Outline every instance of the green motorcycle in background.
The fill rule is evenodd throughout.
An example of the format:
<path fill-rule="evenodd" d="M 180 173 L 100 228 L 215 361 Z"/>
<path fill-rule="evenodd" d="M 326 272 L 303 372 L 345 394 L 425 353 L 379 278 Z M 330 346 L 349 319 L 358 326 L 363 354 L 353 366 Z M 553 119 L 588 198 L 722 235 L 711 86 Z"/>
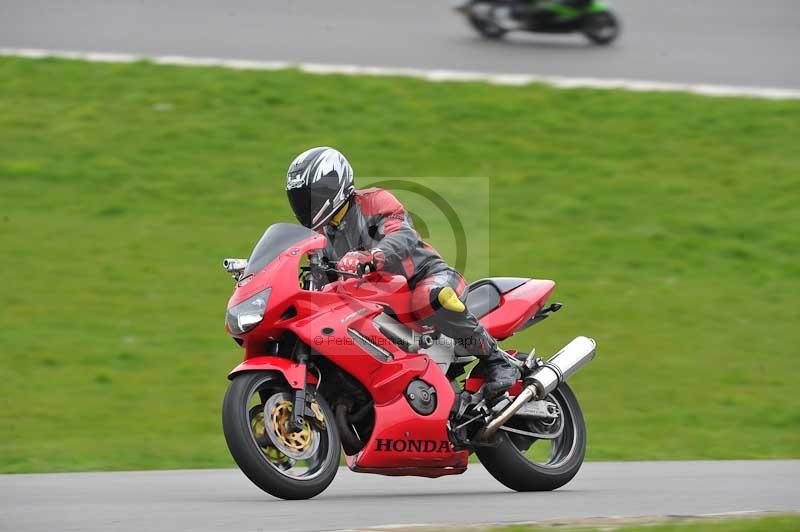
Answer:
<path fill-rule="evenodd" d="M 522 31 L 540 33 L 582 33 L 592 42 L 599 45 L 607 45 L 614 41 L 620 33 L 620 25 L 617 18 L 605 2 L 597 0 L 574 1 L 538 0 L 470 0 L 458 4 L 455 9 L 467 17 L 470 24 L 483 36 L 492 39 L 498 39 L 513 31 Z"/>

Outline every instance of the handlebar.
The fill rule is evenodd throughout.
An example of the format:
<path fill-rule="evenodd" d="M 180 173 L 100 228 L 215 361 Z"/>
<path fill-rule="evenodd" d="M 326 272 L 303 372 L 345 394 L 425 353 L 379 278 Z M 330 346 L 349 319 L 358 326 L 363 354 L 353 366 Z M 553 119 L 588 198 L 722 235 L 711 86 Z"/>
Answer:
<path fill-rule="evenodd" d="M 358 278 L 366 276 L 377 271 L 375 264 L 372 262 L 367 264 L 358 264 L 356 272 L 348 272 L 329 267 L 327 271 L 339 274 L 340 276 L 352 278 Z"/>
<path fill-rule="evenodd" d="M 374 264 L 359 265 L 356 272 L 343 271 L 335 267 L 334 263 L 329 262 L 318 255 L 309 257 L 309 265 L 301 267 L 301 271 L 310 274 L 308 277 L 308 289 L 313 290 L 319 290 L 325 285 L 333 281 L 329 280 L 329 274 L 334 274 L 342 281 L 348 279 L 360 279 L 376 271 Z M 301 279 L 305 275 L 301 272 Z"/>
<path fill-rule="evenodd" d="M 325 265 L 317 265 L 316 268 L 312 266 L 306 266 L 302 267 L 302 271 L 308 271 L 313 273 L 315 269 L 317 273 L 326 273 L 324 274 L 332 273 L 345 278 L 359 278 L 371 272 L 372 271 L 364 271 L 360 266 L 358 272 L 351 272 L 340 270 L 334 267 Z"/>
<path fill-rule="evenodd" d="M 348 272 L 334 268 L 328 268 L 324 271 L 331 273 L 334 273 L 342 277 L 349 278 L 361 278 L 364 274 L 360 272 L 352 273 L 354 272 Z M 361 268 L 358 269 L 361 270 Z"/>

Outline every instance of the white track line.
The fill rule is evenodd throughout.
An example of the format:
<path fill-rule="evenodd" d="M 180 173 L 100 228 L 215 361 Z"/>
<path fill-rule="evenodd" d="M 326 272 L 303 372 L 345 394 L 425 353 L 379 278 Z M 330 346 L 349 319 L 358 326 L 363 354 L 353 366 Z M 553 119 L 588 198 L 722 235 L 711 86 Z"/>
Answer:
<path fill-rule="evenodd" d="M 620 89 L 638 92 L 684 92 L 713 97 L 739 97 L 778 100 L 791 100 L 800 99 L 800 89 L 731 86 L 707 84 L 695 84 L 619 79 L 590 78 L 519 74 L 497 74 L 450 70 L 305 63 L 193 57 L 168 55 L 164 56 L 150 56 L 133 54 L 16 48 L 0 48 L 0 56 L 10 56 L 30 58 L 58 58 L 82 60 L 96 62 L 127 63 L 139 61 L 149 61 L 161 65 L 214 67 L 244 70 L 279 70 L 293 68 L 312 74 L 332 74 L 409 77 L 435 82 L 483 82 L 499 85 L 521 86 L 538 83 L 560 88 Z"/>

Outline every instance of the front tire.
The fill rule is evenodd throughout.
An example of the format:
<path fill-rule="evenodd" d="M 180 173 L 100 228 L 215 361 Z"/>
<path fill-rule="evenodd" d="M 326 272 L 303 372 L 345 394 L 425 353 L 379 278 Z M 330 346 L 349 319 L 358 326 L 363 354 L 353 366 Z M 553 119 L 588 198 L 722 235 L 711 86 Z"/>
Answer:
<path fill-rule="evenodd" d="M 546 440 L 526 437 L 516 433 L 499 430 L 496 436 L 499 443 L 496 447 L 477 448 L 476 453 L 482 463 L 494 478 L 509 488 L 519 492 L 534 491 L 548 491 L 556 489 L 566 484 L 577 474 L 584 460 L 587 439 L 584 419 L 577 399 L 566 383 L 562 383 L 547 399 L 557 403 L 562 412 L 563 428 L 558 439 Z M 552 447 L 542 460 L 538 460 L 534 457 L 539 454 L 535 444 L 547 441 Z M 510 419 L 506 426 L 524 430 L 533 430 L 515 416 Z"/>
<path fill-rule="evenodd" d="M 508 31 L 492 21 L 471 15 L 468 19 L 471 26 L 483 36 L 488 39 L 497 40 L 502 39 Z"/>
<path fill-rule="evenodd" d="M 618 19 L 609 11 L 604 11 L 587 15 L 583 29 L 583 34 L 593 43 L 599 45 L 607 45 L 613 42 L 618 36 L 620 32 L 620 25 Z"/>
<path fill-rule="evenodd" d="M 333 414 L 325 400 L 317 393 L 318 416 L 307 419 L 302 431 L 292 432 L 286 422 L 290 416 L 292 392 L 281 376 L 273 372 L 245 372 L 235 376 L 229 386 L 223 403 L 222 416 L 224 435 L 231 454 L 243 473 L 262 490 L 276 497 L 291 500 L 312 498 L 327 488 L 338 471 L 341 445 Z M 312 396 L 309 390 L 307 400 Z"/>

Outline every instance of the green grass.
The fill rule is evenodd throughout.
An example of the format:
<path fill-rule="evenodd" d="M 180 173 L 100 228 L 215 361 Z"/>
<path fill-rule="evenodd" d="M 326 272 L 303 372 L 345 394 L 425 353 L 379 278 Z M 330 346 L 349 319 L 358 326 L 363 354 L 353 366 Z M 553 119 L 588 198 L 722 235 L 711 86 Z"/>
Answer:
<path fill-rule="evenodd" d="M 800 402 L 797 354 L 800 332 L 800 104 L 666 94 L 432 83 L 413 80 L 304 75 L 295 71 L 255 72 L 0 58 L 0 241 L 4 255 L 0 268 L 0 472 L 232 466 L 221 434 L 219 411 L 228 371 L 242 355 L 223 331 L 222 317 L 232 283 L 219 267 L 222 256 L 246 255 L 267 224 L 292 219 L 283 190 L 283 176 L 291 157 L 310 146 L 328 144 L 345 151 L 360 176 L 487 176 L 491 179 L 489 243 L 483 251 L 495 275 L 527 275 L 559 281 L 553 300 L 567 304 L 561 313 L 506 343 L 508 347 L 537 345 L 540 353 L 550 353 L 579 333 L 594 336 L 600 345 L 597 360 L 573 380 L 590 430 L 589 459 L 800 458 Z"/>
<path fill-rule="evenodd" d="M 712 520 L 706 519 L 702 520 L 680 519 L 666 523 L 625 525 L 581 526 L 552 526 L 518 525 L 485 529 L 488 532 L 543 532 L 547 531 L 572 532 L 606 532 L 610 531 L 631 532 L 760 532 L 764 531 L 777 532 L 794 532 L 800 529 L 800 515 L 786 515 L 755 518 Z"/>

